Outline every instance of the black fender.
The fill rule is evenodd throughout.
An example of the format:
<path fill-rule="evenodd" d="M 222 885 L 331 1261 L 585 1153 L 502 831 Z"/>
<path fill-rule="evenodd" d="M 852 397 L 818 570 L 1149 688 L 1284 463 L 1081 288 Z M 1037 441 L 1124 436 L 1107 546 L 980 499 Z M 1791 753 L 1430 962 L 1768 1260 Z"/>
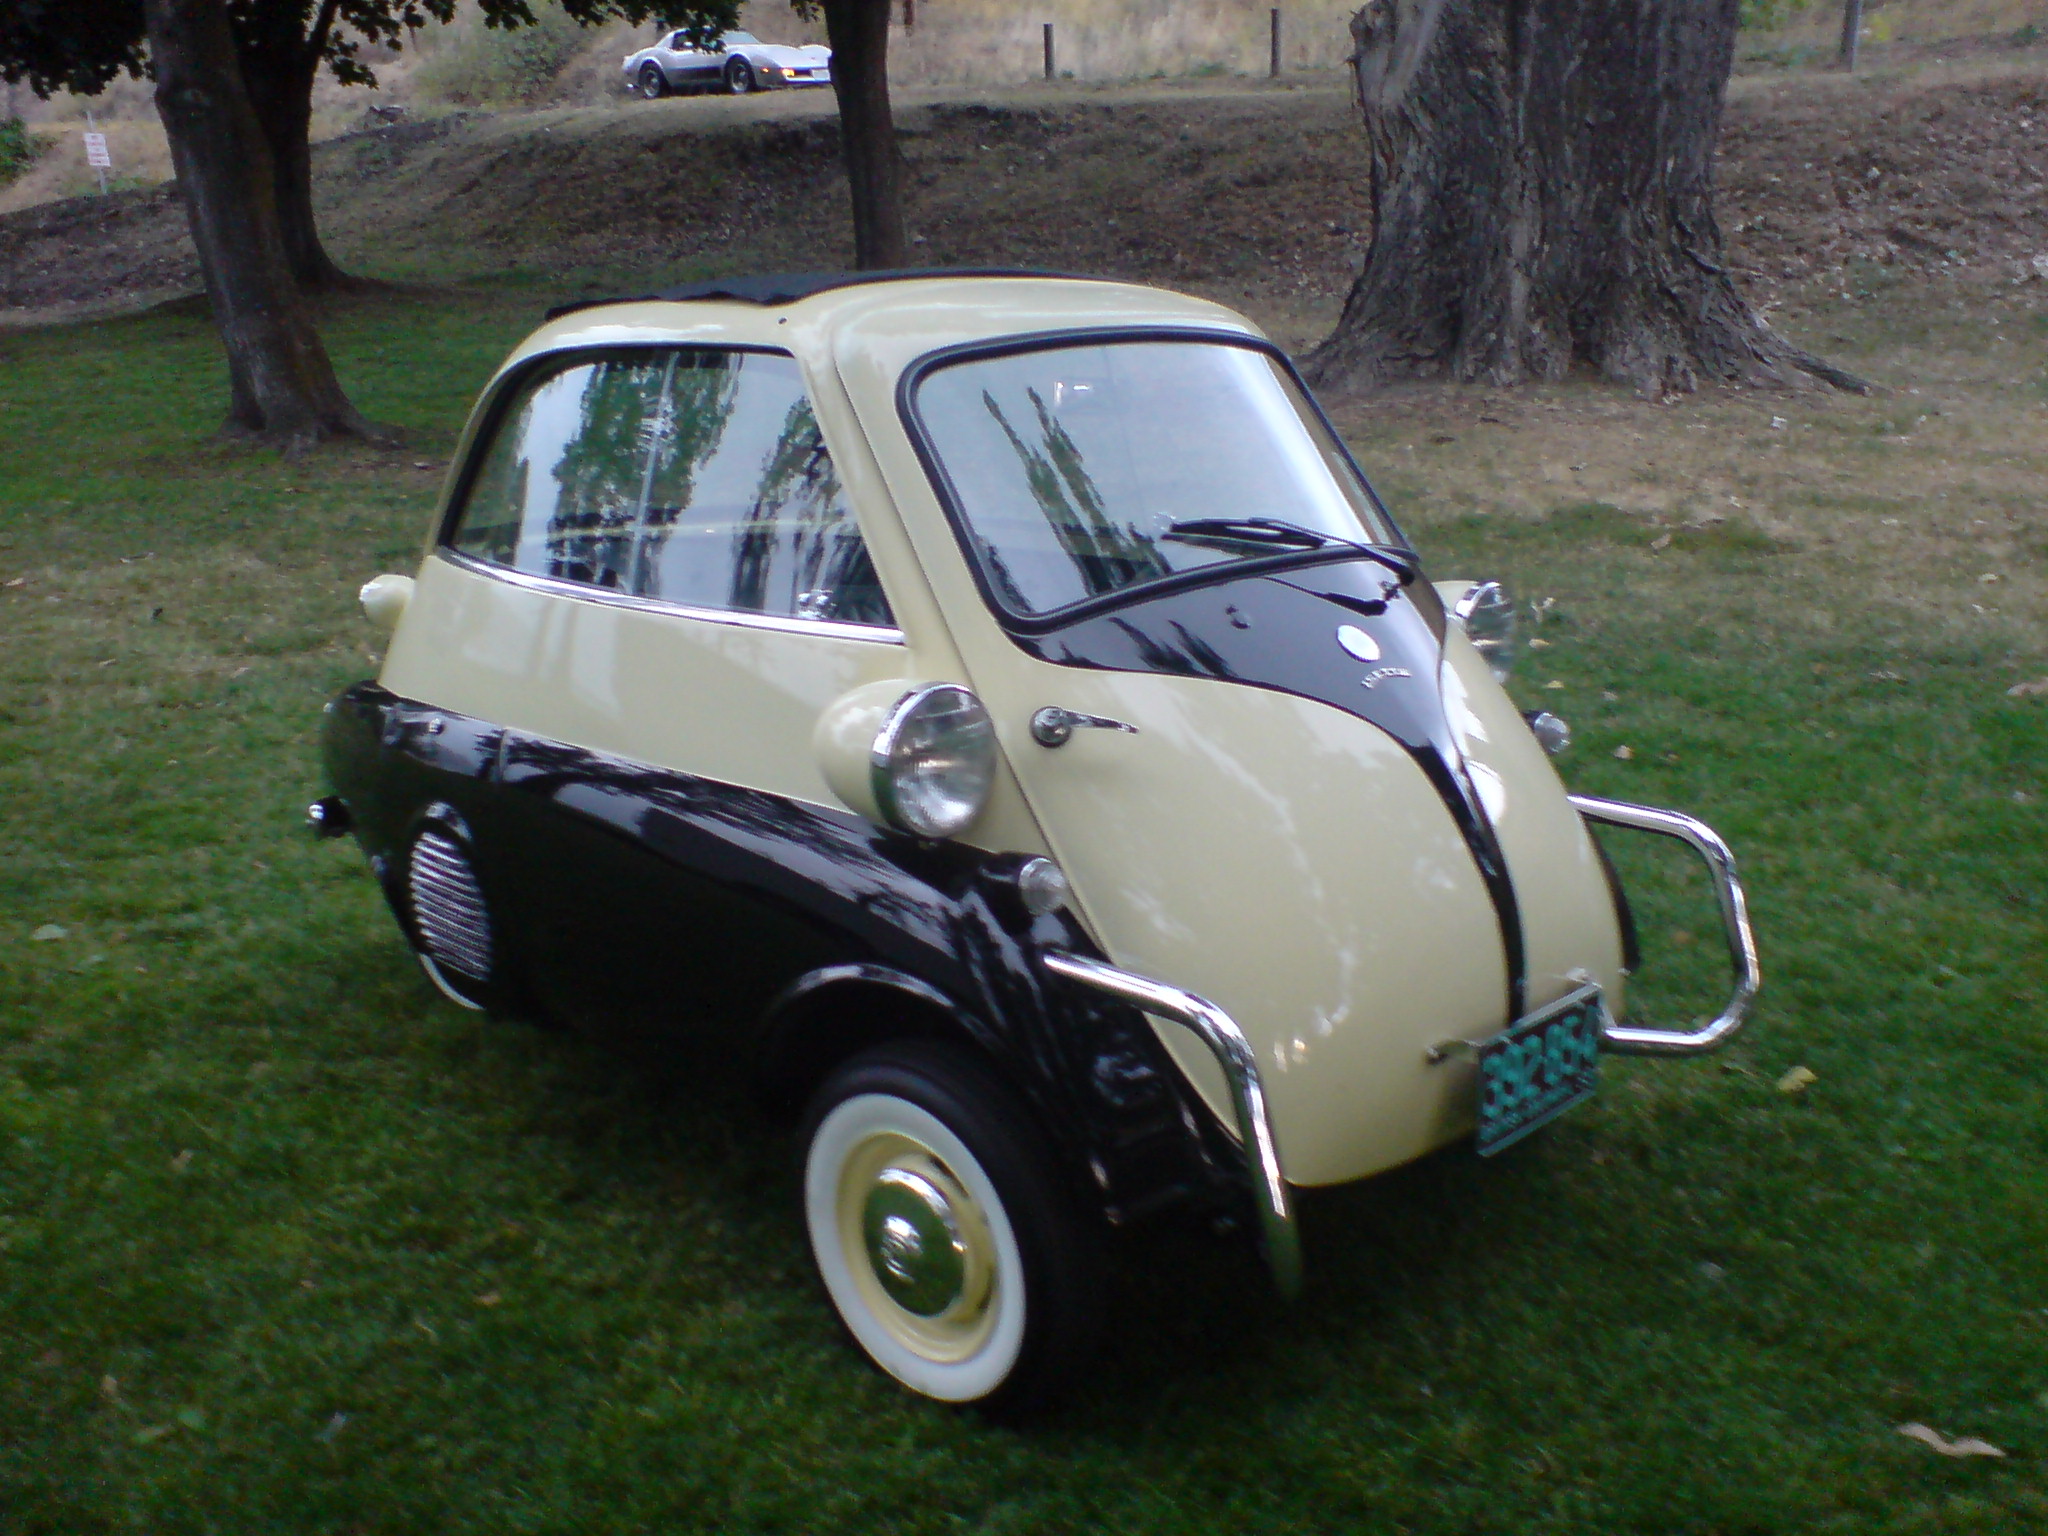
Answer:
<path fill-rule="evenodd" d="M 542 1012 L 607 1029 L 610 1013 L 695 1014 L 706 984 L 727 985 L 716 1027 L 663 1037 L 661 1048 L 731 1060 L 775 1109 L 796 1109 L 836 1063 L 888 1038 L 922 1034 L 966 1043 L 1019 1091 L 1073 1177 L 1114 1221 L 1168 1205 L 1234 1206 L 1249 1187 L 1241 1152 L 1180 1076 L 1148 1020 L 1134 1008 L 1057 982 L 1038 960 L 1045 949 L 1098 953 L 1071 913 L 1029 914 L 1017 894 L 1016 873 L 1028 856 L 915 838 L 843 811 L 556 743 L 399 698 L 374 684 L 360 684 L 331 706 L 325 746 L 330 775 L 358 838 L 413 940 L 402 893 L 403 855 L 422 824 L 460 825 L 480 883 L 506 935 L 508 974 L 530 988 Z M 607 918 L 572 937 L 562 929 L 586 900 Z M 643 925 L 631 940 L 618 930 L 620 913 Z"/>

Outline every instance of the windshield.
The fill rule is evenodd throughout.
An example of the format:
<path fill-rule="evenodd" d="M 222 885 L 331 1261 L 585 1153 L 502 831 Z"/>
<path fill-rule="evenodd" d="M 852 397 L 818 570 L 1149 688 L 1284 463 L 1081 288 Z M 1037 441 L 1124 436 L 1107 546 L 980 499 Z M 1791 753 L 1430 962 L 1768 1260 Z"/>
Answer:
<path fill-rule="evenodd" d="M 935 369 L 917 388 L 913 407 L 950 489 L 971 552 L 1002 607 L 1032 617 L 1196 568 L 1352 543 L 1388 544 L 1395 536 L 1348 460 L 1279 361 L 1259 349 L 1221 343 L 1163 340 L 1060 347 L 965 360 Z"/>

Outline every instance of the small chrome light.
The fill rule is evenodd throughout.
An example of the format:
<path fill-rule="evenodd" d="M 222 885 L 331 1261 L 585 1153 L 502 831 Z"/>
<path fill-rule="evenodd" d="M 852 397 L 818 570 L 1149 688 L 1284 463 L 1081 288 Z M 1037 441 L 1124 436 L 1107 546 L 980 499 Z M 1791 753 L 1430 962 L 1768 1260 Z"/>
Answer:
<path fill-rule="evenodd" d="M 1032 857 L 1018 869 L 1015 879 L 1019 896 L 1024 907 L 1033 916 L 1043 916 L 1059 910 L 1066 905 L 1071 893 L 1068 879 L 1058 865 L 1048 858 Z"/>
<path fill-rule="evenodd" d="M 905 695 L 888 714 L 869 751 L 870 781 L 876 804 L 890 824 L 924 838 L 949 838 L 969 828 L 984 809 L 995 779 L 996 747 L 992 723 L 984 706 L 970 690 L 954 684 L 932 684 Z"/>
<path fill-rule="evenodd" d="M 1548 754 L 1556 755 L 1568 749 L 1572 740 L 1571 729 L 1566 721 L 1550 711 L 1530 711 L 1523 716 L 1539 743 Z"/>
<path fill-rule="evenodd" d="M 1452 616 L 1464 629 L 1473 646 L 1485 660 L 1494 679 L 1504 683 L 1511 672 L 1516 658 L 1516 628 L 1513 604 L 1500 581 L 1486 581 L 1470 587 L 1453 607 Z"/>
<path fill-rule="evenodd" d="M 329 796 L 308 805 L 306 813 L 306 825 L 315 836 L 323 838 L 337 838 L 346 834 L 351 828 L 352 822 L 347 806 L 339 797 Z"/>

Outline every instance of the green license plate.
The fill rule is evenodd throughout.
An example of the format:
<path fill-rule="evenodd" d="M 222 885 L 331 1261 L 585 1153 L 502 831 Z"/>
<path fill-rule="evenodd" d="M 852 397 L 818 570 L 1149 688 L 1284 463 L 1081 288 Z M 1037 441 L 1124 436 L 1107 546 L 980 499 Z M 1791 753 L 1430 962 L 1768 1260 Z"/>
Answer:
<path fill-rule="evenodd" d="M 1481 1080 L 1476 1152 L 1483 1157 L 1500 1152 L 1595 1093 L 1601 1035 L 1606 1015 L 1598 986 L 1589 984 L 1522 1020 L 1482 1045 L 1478 1056 Z"/>

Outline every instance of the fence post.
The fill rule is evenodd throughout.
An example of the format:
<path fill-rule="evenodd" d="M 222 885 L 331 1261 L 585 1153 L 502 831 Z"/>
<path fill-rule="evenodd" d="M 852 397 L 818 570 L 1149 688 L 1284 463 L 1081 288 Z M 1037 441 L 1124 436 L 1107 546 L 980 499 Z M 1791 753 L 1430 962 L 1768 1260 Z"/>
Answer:
<path fill-rule="evenodd" d="M 1282 76 L 1282 14 L 1280 9 L 1276 7 L 1270 10 L 1270 78 L 1277 79 Z"/>
<path fill-rule="evenodd" d="M 1054 79 L 1056 74 L 1055 59 L 1054 24 L 1046 21 L 1043 26 L 1043 54 L 1044 78 L 1049 81 Z"/>
<path fill-rule="evenodd" d="M 1853 72 L 1856 67 L 1861 28 L 1862 0 L 1845 0 L 1843 25 L 1840 48 L 1840 59 L 1844 68 Z"/>

